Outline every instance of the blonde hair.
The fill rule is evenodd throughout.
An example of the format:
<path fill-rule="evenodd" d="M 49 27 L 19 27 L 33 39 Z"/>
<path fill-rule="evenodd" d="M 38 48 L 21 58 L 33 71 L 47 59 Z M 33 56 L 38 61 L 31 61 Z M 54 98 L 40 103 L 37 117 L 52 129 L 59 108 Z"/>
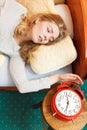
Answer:
<path fill-rule="evenodd" d="M 66 27 L 64 23 L 64 22 L 60 16 L 56 14 L 48 13 L 44 14 L 40 13 L 39 14 L 33 15 L 31 18 L 27 16 L 22 16 L 21 22 L 19 24 L 15 29 L 14 34 L 16 37 L 21 37 L 26 35 L 28 30 L 30 29 L 28 28 L 32 28 L 33 25 L 34 27 L 35 22 L 39 17 L 40 21 L 47 21 L 51 22 L 54 21 L 57 25 L 59 29 L 60 32 L 58 37 L 52 42 L 45 44 L 48 45 L 53 45 L 53 43 L 55 43 L 60 40 L 66 36 Z M 26 43 L 26 41 L 22 43 L 21 44 L 20 54 L 23 60 L 27 63 L 29 63 L 29 53 L 36 50 L 40 46 L 39 42 L 38 44 L 35 44 L 31 41 L 27 41 Z"/>

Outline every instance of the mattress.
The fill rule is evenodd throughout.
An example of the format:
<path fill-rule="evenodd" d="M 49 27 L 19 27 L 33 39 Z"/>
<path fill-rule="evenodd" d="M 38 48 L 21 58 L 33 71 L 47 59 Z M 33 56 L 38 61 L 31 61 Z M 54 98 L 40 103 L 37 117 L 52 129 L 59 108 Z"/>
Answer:
<path fill-rule="evenodd" d="M 10 86 L 8 87 L 12 86 L 16 86 L 15 85 L 11 77 L 9 70 L 9 57 L 7 56 L 5 56 L 5 62 L 1 68 L 0 66 L 0 85 L 1 87 L 4 86 L 2 87 Z M 72 72 L 72 65 L 69 65 L 63 68 L 58 70 L 57 73 L 67 73 Z M 31 71 L 29 67 L 30 66 L 26 65 L 26 69 L 25 74 L 26 72 L 27 79 L 31 79 L 32 81 L 32 78 L 30 74 L 30 72 L 32 72 L 32 69 Z M 38 75 L 33 72 L 33 79 L 39 79 L 40 76 L 41 76 L 41 78 L 45 77 L 43 75 L 40 75 L 36 76 Z M 48 77 L 50 75 L 48 74 L 47 74 Z M 51 75 L 53 74 L 51 73 L 49 74 Z M 55 73 L 56 75 L 56 72 Z"/>

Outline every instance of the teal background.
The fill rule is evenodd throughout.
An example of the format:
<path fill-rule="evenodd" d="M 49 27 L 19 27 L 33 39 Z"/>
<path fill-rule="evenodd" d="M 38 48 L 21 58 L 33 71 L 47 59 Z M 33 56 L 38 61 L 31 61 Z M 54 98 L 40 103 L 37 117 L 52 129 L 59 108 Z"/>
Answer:
<path fill-rule="evenodd" d="M 19 92 L 11 91 L 0 91 L 0 130 L 43 130 L 42 124 L 42 120 L 40 108 L 41 107 L 35 108 L 35 104 L 37 104 L 42 101 L 46 93 L 46 92 L 29 93 L 27 94 L 20 94 Z"/>

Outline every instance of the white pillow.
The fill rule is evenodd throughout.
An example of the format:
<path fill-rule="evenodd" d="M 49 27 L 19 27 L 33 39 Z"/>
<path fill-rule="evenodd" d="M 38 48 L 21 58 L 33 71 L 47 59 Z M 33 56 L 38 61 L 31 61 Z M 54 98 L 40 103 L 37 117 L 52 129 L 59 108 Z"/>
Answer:
<path fill-rule="evenodd" d="M 30 64 L 32 69 L 35 73 L 42 74 L 57 70 L 66 66 L 70 64 L 76 59 L 77 55 L 77 53 L 72 41 L 73 40 L 69 37 L 71 36 L 67 36 L 61 40 L 53 45 L 48 46 L 44 45 L 42 45 L 35 51 L 30 53 Z"/>
<path fill-rule="evenodd" d="M 57 10 L 58 15 L 60 15 L 64 21 L 67 28 L 67 30 L 69 34 L 71 37 L 72 39 L 74 34 L 73 27 L 73 23 L 71 13 L 68 6 L 65 4 L 59 4 L 55 6 L 56 12 Z"/>

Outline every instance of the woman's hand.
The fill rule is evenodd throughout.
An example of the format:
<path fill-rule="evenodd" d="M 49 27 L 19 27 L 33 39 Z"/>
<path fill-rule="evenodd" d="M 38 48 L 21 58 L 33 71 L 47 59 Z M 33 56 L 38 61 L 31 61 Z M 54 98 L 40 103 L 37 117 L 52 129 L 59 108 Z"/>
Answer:
<path fill-rule="evenodd" d="M 70 81 L 75 82 L 79 84 L 82 84 L 84 82 L 82 80 L 78 75 L 70 73 L 65 73 L 67 74 L 59 74 L 58 76 L 59 82 L 61 82 Z"/>
<path fill-rule="evenodd" d="M 78 75 L 70 73 L 65 73 L 67 74 L 60 74 L 54 75 L 49 77 L 50 81 L 51 86 L 52 85 L 56 83 L 57 82 L 62 83 L 63 82 L 70 81 L 75 82 L 79 84 L 83 84 L 83 81 L 82 80 Z"/>

